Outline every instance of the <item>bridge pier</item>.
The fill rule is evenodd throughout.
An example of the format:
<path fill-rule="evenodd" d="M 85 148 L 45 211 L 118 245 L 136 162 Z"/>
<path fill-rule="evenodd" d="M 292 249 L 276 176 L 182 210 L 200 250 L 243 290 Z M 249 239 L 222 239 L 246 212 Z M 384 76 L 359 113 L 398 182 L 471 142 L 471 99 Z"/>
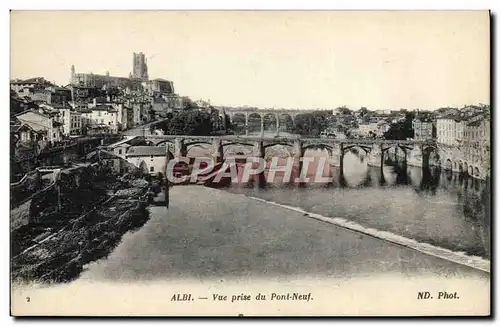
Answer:
<path fill-rule="evenodd" d="M 279 136 L 280 128 L 280 123 L 279 114 L 275 114 L 276 122 L 276 136 Z"/>
<path fill-rule="evenodd" d="M 225 111 L 226 110 L 222 110 L 222 125 L 224 132 L 224 134 L 227 134 L 227 119 Z"/>
<path fill-rule="evenodd" d="M 260 140 L 254 142 L 254 146 L 253 151 L 254 157 L 262 158 L 262 160 L 265 156 L 265 150 L 264 145 L 262 140 Z M 262 171 L 257 175 L 256 186 L 260 188 L 261 188 L 265 187 L 265 183 L 266 183 L 264 171 Z"/>
<path fill-rule="evenodd" d="M 254 144 L 253 153 L 254 157 L 263 158 L 265 157 L 265 151 L 262 139 L 257 141 L 255 141 Z"/>
<path fill-rule="evenodd" d="M 264 117 L 263 115 L 259 116 L 261 117 L 261 121 L 260 125 L 261 129 L 261 138 L 265 137 L 264 136 Z"/>
<path fill-rule="evenodd" d="M 221 139 L 214 139 L 213 142 L 213 146 L 214 152 L 213 156 L 215 164 L 223 161 L 223 148 L 222 144 Z"/>
<path fill-rule="evenodd" d="M 429 168 L 429 159 L 430 155 L 429 151 L 424 148 L 424 145 L 421 145 L 420 148 L 421 153 L 422 157 L 422 168 L 424 171 Z"/>
<path fill-rule="evenodd" d="M 249 121 L 249 117 L 248 113 L 245 113 L 245 135 L 248 136 L 249 132 L 248 133 Z"/>
<path fill-rule="evenodd" d="M 340 173 L 343 177 L 343 164 L 345 152 L 344 149 L 344 143 L 340 143 L 339 146 L 339 154 L 340 152 L 339 165 Z"/>
<path fill-rule="evenodd" d="M 383 148 L 383 144 L 378 145 L 380 146 L 380 166 L 381 172 L 383 172 L 384 158 L 384 153 L 386 149 Z M 383 176 L 383 173 L 382 174 Z"/>
<path fill-rule="evenodd" d="M 298 175 L 300 179 L 303 174 L 302 170 L 303 168 L 303 164 L 302 159 L 304 155 L 305 151 L 301 140 L 295 140 L 293 146 L 294 150 L 294 160 L 298 162 Z M 306 172 L 305 170 L 304 175 L 306 175 L 307 171 Z M 299 185 L 303 184 L 304 183 L 300 182 Z"/>
<path fill-rule="evenodd" d="M 184 139 L 176 138 L 175 141 L 175 154 L 174 154 L 176 158 L 185 157 L 186 157 L 187 153 L 187 149 L 184 143 Z M 166 147 L 168 148 L 168 146 Z M 168 151 L 168 149 L 166 150 Z"/>

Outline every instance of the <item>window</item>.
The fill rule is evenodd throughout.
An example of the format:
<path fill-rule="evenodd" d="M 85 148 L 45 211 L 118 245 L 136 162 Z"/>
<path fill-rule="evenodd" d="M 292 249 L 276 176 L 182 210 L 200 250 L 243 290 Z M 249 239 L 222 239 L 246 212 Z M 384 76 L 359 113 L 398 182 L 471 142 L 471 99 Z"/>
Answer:
<path fill-rule="evenodd" d="M 151 166 L 150 168 L 150 172 L 154 172 L 154 166 Z"/>
<path fill-rule="evenodd" d="M 122 149 L 119 149 L 118 152 L 119 155 L 123 154 L 122 153 Z"/>

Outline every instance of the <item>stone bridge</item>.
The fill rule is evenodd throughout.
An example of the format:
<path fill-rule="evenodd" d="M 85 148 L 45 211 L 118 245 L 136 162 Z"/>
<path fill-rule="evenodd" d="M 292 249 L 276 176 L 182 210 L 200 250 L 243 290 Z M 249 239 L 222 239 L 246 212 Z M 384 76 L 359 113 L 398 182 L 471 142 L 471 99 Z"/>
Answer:
<path fill-rule="evenodd" d="M 295 125 L 295 119 L 298 115 L 308 113 L 314 112 L 314 110 L 292 110 L 286 109 L 282 110 L 272 109 L 261 109 L 243 108 L 241 109 L 219 109 L 220 114 L 222 114 L 222 118 L 226 120 L 224 113 L 230 118 L 230 122 L 234 122 L 234 118 L 238 116 L 244 117 L 245 121 L 244 127 L 247 134 L 248 134 L 249 120 L 250 117 L 256 117 L 260 120 L 261 132 L 264 132 L 264 121 L 265 117 L 271 116 L 274 120 L 276 127 L 277 134 L 279 134 L 280 126 L 280 118 L 289 118 L 293 125 Z"/>
<path fill-rule="evenodd" d="M 154 136 L 152 135 L 145 138 L 156 146 L 166 146 L 168 151 L 174 157 L 186 157 L 191 148 L 204 144 L 210 146 L 212 156 L 218 161 L 222 161 L 224 157 L 224 149 L 230 146 L 238 145 L 249 149 L 245 155 L 266 158 L 266 150 L 276 146 L 281 146 L 287 148 L 290 156 L 300 159 L 304 154 L 307 149 L 326 149 L 333 158 L 338 157 L 337 165 L 342 169 L 344 156 L 347 151 L 356 148 L 364 151 L 368 157 L 370 165 L 382 167 L 387 152 L 390 148 L 396 151 L 401 150 L 407 157 L 412 150 L 421 153 L 421 167 L 428 167 L 430 154 L 439 150 L 434 141 L 394 140 L 368 139 L 346 139 L 308 138 L 287 138 L 283 137 L 265 138 L 246 137 L 236 136 L 182 136 L 174 135 Z"/>

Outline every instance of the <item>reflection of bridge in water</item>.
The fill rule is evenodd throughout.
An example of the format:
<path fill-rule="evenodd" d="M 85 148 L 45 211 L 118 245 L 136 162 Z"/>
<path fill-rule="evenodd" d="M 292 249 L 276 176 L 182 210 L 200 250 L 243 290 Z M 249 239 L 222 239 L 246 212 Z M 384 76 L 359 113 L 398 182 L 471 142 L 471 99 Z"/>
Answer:
<path fill-rule="evenodd" d="M 433 141 L 364 139 L 335 139 L 288 137 L 257 137 L 235 136 L 188 136 L 170 135 L 158 136 L 152 135 L 145 138 L 157 146 L 166 146 L 172 153 L 173 157 L 185 157 L 190 148 L 204 144 L 211 146 L 211 155 L 218 161 L 223 161 L 226 147 L 237 145 L 249 149 L 245 155 L 264 158 L 270 154 L 268 150 L 276 146 L 287 148 L 290 156 L 300 160 L 307 149 L 325 149 L 340 168 L 343 171 L 344 157 L 346 152 L 356 148 L 363 151 L 366 155 L 369 165 L 383 168 L 385 158 L 391 151 L 398 157 L 402 152 L 403 160 L 419 166 L 425 169 L 430 166 L 439 166 L 446 170 L 450 170 L 482 179 L 486 178 L 486 169 L 483 163 L 469 168 L 464 168 L 462 164 L 468 164 L 458 157 L 456 152 Z M 458 162 L 457 169 L 449 165 L 450 161 Z"/>
<path fill-rule="evenodd" d="M 431 152 L 436 150 L 436 144 L 432 141 L 396 140 L 363 139 L 343 140 L 316 138 L 256 138 L 233 136 L 209 137 L 211 136 L 187 136 L 167 135 L 163 136 L 149 136 L 146 138 L 157 146 L 166 145 L 167 151 L 175 158 L 186 157 L 189 150 L 194 146 L 198 146 L 203 144 L 211 146 L 211 154 L 216 161 L 223 161 L 226 147 L 236 145 L 252 149 L 246 155 L 265 159 L 267 150 L 275 146 L 281 146 L 289 149 L 289 154 L 300 162 L 306 150 L 311 149 L 326 149 L 331 157 L 338 157 L 338 165 L 342 172 L 346 152 L 356 147 L 364 151 L 368 157 L 371 164 L 383 168 L 385 156 L 387 151 L 392 148 L 402 150 L 406 157 L 408 152 L 412 150 L 419 150 L 422 154 L 422 167 L 428 167 L 430 154 Z"/>

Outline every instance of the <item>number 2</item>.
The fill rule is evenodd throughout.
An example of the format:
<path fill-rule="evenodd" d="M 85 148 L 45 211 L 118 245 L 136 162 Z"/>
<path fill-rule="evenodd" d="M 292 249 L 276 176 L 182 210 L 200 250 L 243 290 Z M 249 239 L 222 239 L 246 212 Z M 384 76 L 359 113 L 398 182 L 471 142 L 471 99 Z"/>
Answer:
<path fill-rule="evenodd" d="M 30 302 L 30 297 L 26 297 L 26 301 L 29 302 Z"/>

